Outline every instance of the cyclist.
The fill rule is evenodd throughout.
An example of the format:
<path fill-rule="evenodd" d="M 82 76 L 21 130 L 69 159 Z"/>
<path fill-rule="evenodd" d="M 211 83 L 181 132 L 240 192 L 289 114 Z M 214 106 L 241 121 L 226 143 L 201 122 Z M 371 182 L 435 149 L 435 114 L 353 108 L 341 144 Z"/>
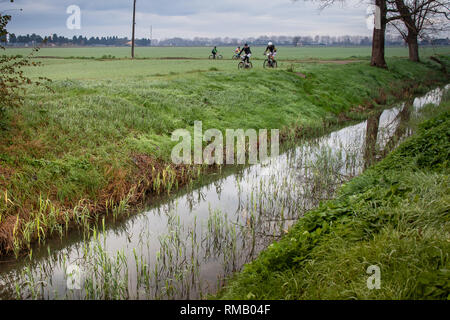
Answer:
<path fill-rule="evenodd" d="M 218 52 L 217 47 L 215 46 L 212 51 L 213 59 L 216 59 L 216 56 Z"/>
<path fill-rule="evenodd" d="M 277 50 L 275 46 L 272 42 L 269 42 L 267 47 L 264 53 L 265 56 L 268 53 L 269 60 L 271 60 L 273 61 L 277 53 Z"/>
<path fill-rule="evenodd" d="M 246 63 L 247 64 L 250 62 L 250 58 L 252 54 L 251 50 L 248 44 L 246 43 L 244 47 L 245 48 L 242 48 L 239 54 L 240 56 L 244 51 L 245 53 L 244 60 Z"/>
<path fill-rule="evenodd" d="M 241 48 L 239 45 L 234 51 L 235 58 L 236 56 L 238 58 L 240 54 L 241 50 Z"/>

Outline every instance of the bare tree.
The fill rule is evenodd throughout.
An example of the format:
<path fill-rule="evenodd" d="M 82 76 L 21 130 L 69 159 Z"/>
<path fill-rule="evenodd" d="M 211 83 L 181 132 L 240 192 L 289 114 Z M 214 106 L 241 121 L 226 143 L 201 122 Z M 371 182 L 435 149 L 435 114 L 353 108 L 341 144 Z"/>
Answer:
<path fill-rule="evenodd" d="M 388 11 L 388 16 L 387 21 L 391 23 L 391 26 L 399 32 L 409 47 L 409 59 L 416 62 L 420 62 L 418 38 L 426 39 L 432 34 L 438 34 L 443 32 L 449 30 L 450 10 L 450 0 L 387 0 Z"/>
<path fill-rule="evenodd" d="M 388 22 L 387 15 L 387 0 L 374 0 L 374 4 L 376 9 L 375 15 L 375 21 L 373 33 L 372 48 L 371 62 L 371 66 L 386 68 L 387 66 L 385 59 L 385 44 L 386 26 Z M 346 0 L 314 0 L 320 3 L 320 10 L 324 9 L 334 4 L 339 3 L 343 4 Z M 300 0 L 291 0 L 295 2 Z M 392 20 L 395 18 L 391 16 Z"/>

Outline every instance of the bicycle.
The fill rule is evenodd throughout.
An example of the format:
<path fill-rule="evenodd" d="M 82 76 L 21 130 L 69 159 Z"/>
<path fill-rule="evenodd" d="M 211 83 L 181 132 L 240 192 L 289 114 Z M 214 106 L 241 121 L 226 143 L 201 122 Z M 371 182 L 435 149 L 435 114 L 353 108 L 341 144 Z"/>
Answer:
<path fill-rule="evenodd" d="M 213 59 L 220 60 L 224 59 L 222 58 L 224 57 L 220 54 L 217 54 L 215 58 L 214 57 L 214 55 L 210 55 L 209 58 L 211 60 Z"/>
<path fill-rule="evenodd" d="M 270 53 L 266 55 L 268 58 L 264 61 L 263 66 L 263 68 L 276 68 L 278 67 L 277 62 L 271 54 Z"/>
<path fill-rule="evenodd" d="M 237 53 L 232 56 L 232 60 L 239 60 L 241 57 L 241 55 Z"/>
<path fill-rule="evenodd" d="M 246 57 L 246 55 L 239 57 L 241 58 L 241 62 L 238 65 L 238 69 L 249 69 L 253 68 L 253 64 L 249 61 L 250 62 L 246 62 L 247 55 Z"/>

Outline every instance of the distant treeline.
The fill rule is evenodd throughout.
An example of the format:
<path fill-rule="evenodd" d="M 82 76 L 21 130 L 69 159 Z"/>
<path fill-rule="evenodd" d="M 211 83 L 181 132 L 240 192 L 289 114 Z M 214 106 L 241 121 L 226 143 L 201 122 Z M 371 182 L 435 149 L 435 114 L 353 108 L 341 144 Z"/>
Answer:
<path fill-rule="evenodd" d="M 70 38 L 53 34 L 52 36 L 44 37 L 34 34 L 21 35 L 17 36 L 12 33 L 9 35 L 7 44 L 12 46 L 35 45 L 43 44 L 50 46 L 96 46 L 94 45 L 103 46 L 127 46 L 131 40 L 127 38 L 120 38 L 116 36 L 106 37 L 91 37 L 89 38 L 81 36 L 74 36 Z M 144 39 L 136 39 L 136 45 L 141 46 L 151 46 L 151 40 L 143 38 Z"/>
<path fill-rule="evenodd" d="M 262 45 L 266 45 L 268 41 L 272 41 L 279 46 L 308 46 L 312 45 L 319 46 L 369 46 L 373 43 L 371 37 L 363 36 L 336 36 L 318 35 L 314 37 L 308 36 L 276 36 L 272 37 L 264 36 L 253 38 L 240 39 L 236 38 L 201 38 L 197 37 L 192 39 L 177 38 L 173 38 L 161 40 L 141 38 L 143 39 L 136 39 L 136 46 L 236 46 L 241 45 L 245 42 L 255 46 Z M 43 44 L 49 46 L 130 46 L 131 40 L 126 37 L 120 38 L 116 36 L 106 37 L 94 37 L 74 36 L 70 38 L 53 34 L 52 36 L 44 37 L 34 34 L 21 35 L 17 36 L 12 33 L 8 35 L 7 45 L 12 46 L 22 46 L 39 45 Z M 398 35 L 388 35 L 386 37 L 386 45 L 391 46 L 405 45 L 403 38 Z M 447 37 L 446 39 L 432 39 L 421 42 L 425 45 L 450 45 L 450 41 Z"/>

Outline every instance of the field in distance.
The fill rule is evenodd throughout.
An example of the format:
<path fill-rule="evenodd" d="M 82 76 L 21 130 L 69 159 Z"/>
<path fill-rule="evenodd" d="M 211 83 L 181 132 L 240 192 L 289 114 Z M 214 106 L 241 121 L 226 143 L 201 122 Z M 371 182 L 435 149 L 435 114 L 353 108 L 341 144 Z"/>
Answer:
<path fill-rule="evenodd" d="M 168 77 L 177 76 L 181 74 L 210 71 L 238 72 L 237 67 L 238 61 L 230 61 L 234 48 L 230 47 L 219 48 L 219 52 L 224 56 L 224 60 L 218 61 L 209 61 L 210 48 L 188 47 L 183 48 L 179 47 L 156 47 L 136 48 L 137 57 L 148 59 L 136 60 L 124 59 L 130 55 L 130 48 L 118 47 L 89 47 L 87 48 L 42 48 L 36 56 L 45 57 L 55 57 L 51 59 L 36 59 L 42 63 L 42 67 L 27 69 L 27 75 L 34 77 L 44 76 L 54 80 L 91 80 L 135 78 L 134 79 L 153 77 Z M 363 60 L 367 63 L 370 55 L 370 47 L 279 47 L 278 63 L 279 69 L 291 68 L 300 72 L 307 72 L 314 62 L 323 63 L 345 63 Z M 263 47 L 254 47 L 252 59 L 255 71 L 263 68 Z M 421 53 L 422 57 L 438 54 L 450 54 L 450 47 L 424 47 Z M 401 56 L 406 57 L 408 53 L 406 48 L 394 47 L 387 49 L 387 57 Z M 30 48 L 22 48 L 20 49 L 7 49 L 6 54 L 20 54 L 25 55 L 30 52 Z M 103 56 L 110 56 L 116 58 L 100 60 Z"/>
<path fill-rule="evenodd" d="M 357 59 L 370 57 L 371 53 L 371 47 L 314 47 L 279 47 L 280 59 L 289 60 L 332 59 Z M 72 57 L 95 58 L 101 58 L 107 56 L 118 58 L 129 58 L 131 53 L 131 49 L 127 47 L 80 47 L 78 48 L 42 48 L 36 56 L 47 57 L 57 57 L 68 58 Z M 136 47 L 136 58 L 174 58 L 207 59 L 211 53 L 211 48 L 207 47 Z M 436 54 L 450 54 L 450 47 L 421 47 L 421 54 L 425 56 Z M 387 57 L 404 57 L 408 56 L 408 49 L 405 47 L 386 47 L 386 53 Z M 218 49 L 225 59 L 231 59 L 235 47 L 219 47 Z M 29 53 L 29 48 L 13 48 L 5 50 L 7 54 L 20 54 L 25 55 Z M 255 58 L 262 59 L 263 47 L 252 47 Z"/>

